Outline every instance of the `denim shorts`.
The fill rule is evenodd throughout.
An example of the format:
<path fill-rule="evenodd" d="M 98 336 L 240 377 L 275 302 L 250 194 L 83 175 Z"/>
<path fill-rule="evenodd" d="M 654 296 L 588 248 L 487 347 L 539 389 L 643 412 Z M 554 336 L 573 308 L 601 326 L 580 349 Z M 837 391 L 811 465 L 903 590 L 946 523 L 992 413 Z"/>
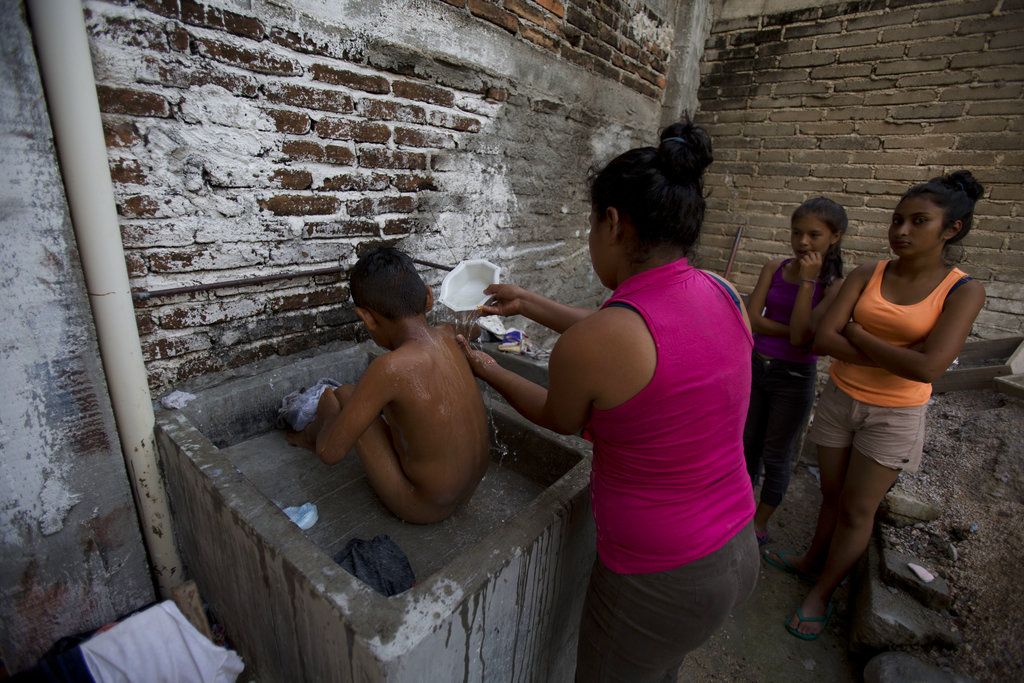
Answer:
<path fill-rule="evenodd" d="M 830 380 L 821 394 L 808 438 L 818 446 L 839 448 L 851 446 L 868 458 L 890 469 L 911 472 L 918 470 L 922 458 L 927 405 L 907 407 L 885 407 L 866 404 L 851 397 L 840 389 Z"/>

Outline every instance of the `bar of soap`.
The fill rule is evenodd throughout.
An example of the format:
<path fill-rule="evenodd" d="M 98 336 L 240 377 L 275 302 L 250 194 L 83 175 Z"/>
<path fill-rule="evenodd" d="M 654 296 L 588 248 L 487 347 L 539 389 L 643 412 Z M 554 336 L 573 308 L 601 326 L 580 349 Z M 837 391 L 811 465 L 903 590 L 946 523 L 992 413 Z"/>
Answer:
<path fill-rule="evenodd" d="M 907 563 L 908 568 L 911 569 L 920 580 L 925 583 L 929 583 L 935 579 L 935 576 L 929 571 L 923 567 L 914 563 Z"/>

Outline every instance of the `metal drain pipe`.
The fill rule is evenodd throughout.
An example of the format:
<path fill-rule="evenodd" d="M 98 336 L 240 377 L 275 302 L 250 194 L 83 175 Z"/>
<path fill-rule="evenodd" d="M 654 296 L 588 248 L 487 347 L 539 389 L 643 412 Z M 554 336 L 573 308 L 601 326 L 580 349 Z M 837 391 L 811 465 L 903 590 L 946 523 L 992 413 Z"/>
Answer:
<path fill-rule="evenodd" d="M 28 12 L 76 239 L 96 328 L 98 341 L 121 445 L 151 565 L 161 594 L 167 596 L 171 588 L 181 583 L 181 566 L 173 536 L 169 507 L 157 461 L 154 434 L 154 415 L 135 317 L 116 212 L 81 0 L 27 0 Z"/>

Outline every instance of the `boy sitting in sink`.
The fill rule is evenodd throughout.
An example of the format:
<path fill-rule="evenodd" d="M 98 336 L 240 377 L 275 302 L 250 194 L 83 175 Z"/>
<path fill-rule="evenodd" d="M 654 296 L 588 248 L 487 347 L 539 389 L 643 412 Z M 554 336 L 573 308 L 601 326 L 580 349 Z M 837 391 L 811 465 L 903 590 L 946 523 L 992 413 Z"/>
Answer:
<path fill-rule="evenodd" d="M 325 390 L 320 396 L 316 418 L 302 432 L 289 432 L 290 443 L 312 449 L 326 464 L 338 463 L 354 446 L 372 488 L 391 512 L 408 523 L 433 523 L 449 517 L 459 504 L 469 499 L 486 470 L 489 462 L 489 436 L 486 411 L 472 372 L 449 327 L 431 327 L 424 316 L 434 303 L 431 290 L 422 281 L 409 257 L 394 248 L 380 248 L 360 258 L 350 273 L 350 287 L 356 313 L 375 342 L 389 351 L 372 362 L 358 383 Z"/>

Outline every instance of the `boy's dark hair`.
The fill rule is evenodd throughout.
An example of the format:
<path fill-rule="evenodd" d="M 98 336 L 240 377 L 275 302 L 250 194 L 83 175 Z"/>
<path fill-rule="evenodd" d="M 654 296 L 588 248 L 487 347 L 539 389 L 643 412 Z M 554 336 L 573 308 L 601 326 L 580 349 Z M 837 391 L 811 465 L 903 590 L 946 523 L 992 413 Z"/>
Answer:
<path fill-rule="evenodd" d="M 350 272 L 350 291 L 355 305 L 370 310 L 391 320 L 421 315 L 426 312 L 427 288 L 409 256 L 391 247 L 383 247 L 370 252 L 360 258 Z"/>
<path fill-rule="evenodd" d="M 823 196 L 819 196 L 804 201 L 792 214 L 791 223 L 806 216 L 812 216 L 826 224 L 833 233 L 840 236 L 840 240 L 830 246 L 823 258 L 822 267 L 818 277 L 819 281 L 826 287 L 830 285 L 837 279 L 843 277 L 843 264 L 841 247 L 842 237 L 848 229 L 848 218 L 844 208 L 834 201 Z"/>
<path fill-rule="evenodd" d="M 984 188 L 973 176 L 970 171 L 960 170 L 949 174 L 935 177 L 926 182 L 910 187 L 900 200 L 912 197 L 926 195 L 939 207 L 943 209 L 945 222 L 944 227 L 948 227 L 958 220 L 962 222 L 962 229 L 947 242 L 944 251 L 948 260 L 960 260 L 951 258 L 948 247 L 962 240 L 970 231 L 976 202 L 983 196 Z"/>
<path fill-rule="evenodd" d="M 611 206 L 629 218 L 636 230 L 640 258 L 660 246 L 674 246 L 688 254 L 699 236 L 705 209 L 702 174 L 713 161 L 710 138 L 704 130 L 685 118 L 661 131 L 659 146 L 634 148 L 618 156 L 592 176 L 590 191 L 592 208 L 603 214 Z"/>

